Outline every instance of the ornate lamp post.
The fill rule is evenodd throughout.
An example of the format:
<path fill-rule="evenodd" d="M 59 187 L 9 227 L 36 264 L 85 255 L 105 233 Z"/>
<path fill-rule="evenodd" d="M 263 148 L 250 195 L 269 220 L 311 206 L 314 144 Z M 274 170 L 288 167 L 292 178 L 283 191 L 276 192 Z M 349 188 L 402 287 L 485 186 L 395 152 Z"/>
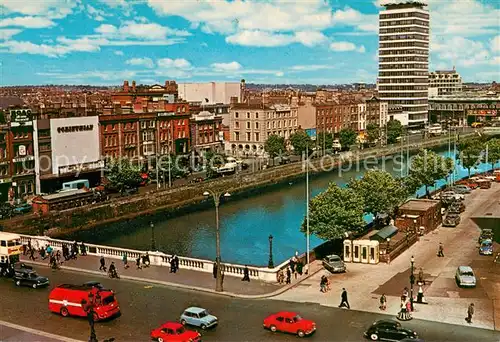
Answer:
<path fill-rule="evenodd" d="M 415 261 L 414 256 L 411 256 L 411 260 L 410 258 L 411 264 L 410 283 L 411 287 L 410 288 L 410 297 L 411 309 L 413 312 L 414 308 L 413 304 L 414 302 L 414 298 L 413 293 L 414 295 L 413 288 L 413 287 L 415 283 L 414 267 L 414 263 Z"/>
<path fill-rule="evenodd" d="M 268 238 L 269 240 L 269 255 L 268 268 L 274 268 L 273 256 L 272 251 L 272 246 L 273 236 L 271 235 L 270 234 Z"/>
<path fill-rule="evenodd" d="M 219 217 L 219 210 L 220 200 L 222 196 L 227 197 L 232 196 L 227 192 L 219 192 L 211 190 L 207 190 L 202 194 L 207 197 L 212 196 L 215 204 L 216 216 L 216 264 L 217 268 L 216 273 L 216 292 L 223 292 L 223 284 L 221 262 L 220 240 Z"/>
<path fill-rule="evenodd" d="M 151 250 L 154 251 L 156 250 L 155 231 L 155 227 L 153 223 L 154 222 L 150 222 L 151 232 Z"/>

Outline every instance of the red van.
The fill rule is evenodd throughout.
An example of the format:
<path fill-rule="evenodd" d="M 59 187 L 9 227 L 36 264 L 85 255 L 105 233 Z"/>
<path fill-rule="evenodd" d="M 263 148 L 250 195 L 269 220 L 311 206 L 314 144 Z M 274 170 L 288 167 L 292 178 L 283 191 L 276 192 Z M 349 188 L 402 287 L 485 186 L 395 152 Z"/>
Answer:
<path fill-rule="evenodd" d="M 95 314 L 94 321 L 103 320 L 114 316 L 120 313 L 119 305 L 112 290 L 101 290 L 97 288 L 83 285 L 77 285 L 63 284 L 53 289 L 49 295 L 49 311 L 60 314 L 64 317 L 75 316 L 87 317 L 82 304 L 83 299 L 88 303 L 93 302 Z"/>

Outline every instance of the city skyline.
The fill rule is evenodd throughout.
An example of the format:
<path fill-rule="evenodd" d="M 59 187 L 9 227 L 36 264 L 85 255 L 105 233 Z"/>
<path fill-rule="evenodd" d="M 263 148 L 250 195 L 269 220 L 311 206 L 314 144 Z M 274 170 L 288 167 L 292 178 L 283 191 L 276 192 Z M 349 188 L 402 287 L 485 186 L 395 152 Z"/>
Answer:
<path fill-rule="evenodd" d="M 279 1 L 251 2 L 247 1 L 185 2 L 102 0 L 89 2 L 62 0 L 31 1 L 22 3 L 10 0 L 0 0 L 0 52 L 1 72 L 0 85 L 37 84 L 75 84 L 118 85 L 125 79 L 134 79 L 139 83 L 162 83 L 166 79 L 175 79 L 179 82 L 237 81 L 243 77 L 253 83 L 287 83 L 336 84 L 357 82 L 376 83 L 378 63 L 378 6 L 388 1 L 347 1 L 343 0 L 295 2 Z M 500 14 L 500 6 L 496 1 L 462 0 L 442 1 L 428 0 L 431 20 L 430 70 L 456 68 L 466 82 L 487 82 L 496 81 L 500 72 L 500 40 L 498 18 Z"/>

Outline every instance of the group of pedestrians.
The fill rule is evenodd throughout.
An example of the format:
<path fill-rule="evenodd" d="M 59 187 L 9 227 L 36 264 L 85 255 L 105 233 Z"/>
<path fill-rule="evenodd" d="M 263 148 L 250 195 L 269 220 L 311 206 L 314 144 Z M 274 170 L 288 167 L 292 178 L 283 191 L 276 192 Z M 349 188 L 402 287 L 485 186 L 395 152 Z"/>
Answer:
<path fill-rule="evenodd" d="M 87 249 L 84 243 L 82 241 L 79 245 L 76 241 L 71 244 L 63 244 L 61 250 L 56 250 L 49 244 L 40 247 L 36 247 L 32 245 L 31 240 L 28 240 L 27 244 L 23 246 L 23 255 L 28 255 L 30 261 L 35 261 L 37 258 L 36 253 L 43 260 L 49 259 L 48 266 L 54 269 L 59 269 L 61 264 L 65 261 L 72 259 L 77 259 L 77 255 L 79 254 L 83 256 L 87 255 Z"/>

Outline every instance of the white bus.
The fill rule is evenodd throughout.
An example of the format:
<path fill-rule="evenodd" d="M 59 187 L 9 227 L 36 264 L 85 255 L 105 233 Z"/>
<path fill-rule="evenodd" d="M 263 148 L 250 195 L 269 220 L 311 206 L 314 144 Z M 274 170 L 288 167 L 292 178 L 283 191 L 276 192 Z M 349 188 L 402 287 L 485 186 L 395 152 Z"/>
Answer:
<path fill-rule="evenodd" d="M 443 133 L 442 126 L 439 124 L 432 124 L 431 126 L 430 124 L 428 131 L 430 135 L 441 135 Z"/>
<path fill-rule="evenodd" d="M 7 275 L 9 267 L 11 267 L 20 260 L 20 256 L 23 247 L 20 236 L 16 234 L 4 232 L 0 232 L 0 275 L 5 276 Z"/>

